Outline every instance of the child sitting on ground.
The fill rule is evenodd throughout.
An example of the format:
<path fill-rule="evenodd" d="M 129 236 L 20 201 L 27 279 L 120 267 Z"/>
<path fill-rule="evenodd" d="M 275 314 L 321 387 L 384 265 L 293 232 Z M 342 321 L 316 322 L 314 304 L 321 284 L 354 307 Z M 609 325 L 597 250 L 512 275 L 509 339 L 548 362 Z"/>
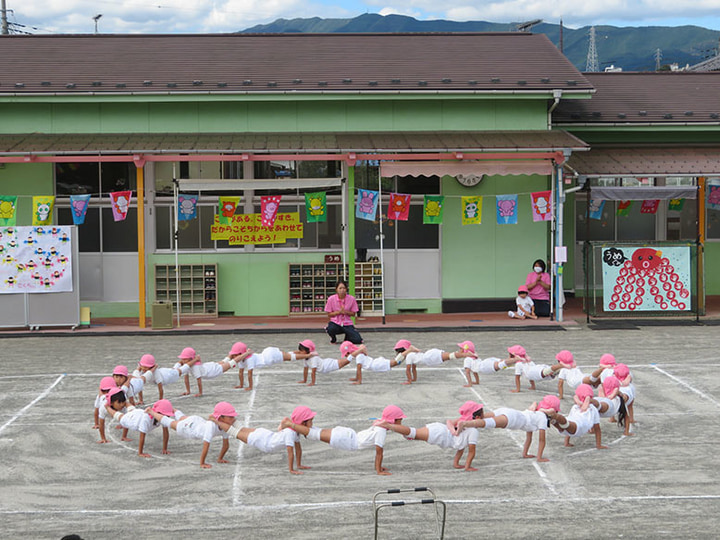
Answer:
<path fill-rule="evenodd" d="M 524 318 L 537 319 L 534 310 L 534 303 L 532 299 L 529 295 L 528 286 L 522 285 L 518 287 L 518 295 L 516 298 L 516 303 L 517 311 L 508 311 L 509 318 L 526 319 Z"/>

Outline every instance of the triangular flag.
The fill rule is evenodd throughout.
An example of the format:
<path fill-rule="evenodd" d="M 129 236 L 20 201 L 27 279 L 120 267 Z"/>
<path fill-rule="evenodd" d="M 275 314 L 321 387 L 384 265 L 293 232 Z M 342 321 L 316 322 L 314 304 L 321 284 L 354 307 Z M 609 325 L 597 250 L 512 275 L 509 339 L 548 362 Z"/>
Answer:
<path fill-rule="evenodd" d="M 518 214 L 518 207 L 517 209 L 518 198 L 518 194 L 511 194 L 507 195 L 496 195 L 496 206 L 497 224 L 517 224 Z"/>
<path fill-rule="evenodd" d="M 192 196 L 179 194 L 178 197 L 178 221 L 186 221 L 195 219 L 197 216 L 197 206 L 198 196 L 196 195 Z"/>
<path fill-rule="evenodd" d="M 539 192 L 531 193 L 533 221 L 537 222 L 540 221 L 550 221 L 552 216 L 552 212 L 551 191 Z"/>
<path fill-rule="evenodd" d="M 462 196 L 462 225 L 477 224 L 481 224 L 482 210 L 482 205 L 483 197 L 479 196 Z"/>
<path fill-rule="evenodd" d="M 118 192 L 112 192 L 109 194 L 111 199 L 111 205 L 114 221 L 123 221 L 126 219 L 130 204 L 132 193 L 131 191 L 120 191 Z"/>
<path fill-rule="evenodd" d="M 633 202 L 631 199 L 626 201 L 619 201 L 616 214 L 619 216 L 628 216 Z"/>
<path fill-rule="evenodd" d="M 641 214 L 656 214 L 659 204 L 659 200 L 644 200 L 640 210 Z"/>
<path fill-rule="evenodd" d="M 261 197 L 261 223 L 263 227 L 268 228 L 272 227 L 275 222 L 279 208 L 280 203 L 282 196 L 278 195 L 276 196 L 265 196 Z"/>
<path fill-rule="evenodd" d="M 374 221 L 376 214 L 379 198 L 379 192 L 370 190 L 360 189 L 359 188 L 356 207 L 356 217 L 365 220 Z"/>
<path fill-rule="evenodd" d="M 0 196 L 0 225 L 9 226 L 15 226 L 16 222 L 17 214 L 16 210 L 17 206 L 17 196 Z"/>
<path fill-rule="evenodd" d="M 713 209 L 720 210 L 720 185 L 708 185 L 708 195 L 707 206 Z"/>
<path fill-rule="evenodd" d="M 55 196 L 34 196 L 32 206 L 33 210 L 32 225 L 50 225 L 52 222 L 52 211 L 54 206 Z"/>
<path fill-rule="evenodd" d="M 594 200 L 590 200 L 589 214 L 589 218 L 596 220 L 601 220 L 605 204 L 605 200 Z"/>
<path fill-rule="evenodd" d="M 423 224 L 442 224 L 443 220 L 443 212 L 444 196 L 430 195 L 424 195 L 423 220 Z"/>
<path fill-rule="evenodd" d="M 388 208 L 388 219 L 407 221 L 408 219 L 411 199 L 411 195 L 407 194 L 394 193 L 390 193 L 390 196 Z"/>
<path fill-rule="evenodd" d="M 224 224 L 231 224 L 233 216 L 240 201 L 240 197 L 225 197 L 221 196 L 219 199 L 219 223 Z"/>
<path fill-rule="evenodd" d="M 306 215 L 306 220 L 308 223 L 315 222 L 327 222 L 327 215 L 326 192 L 316 192 L 314 193 L 305 193 Z"/>
<path fill-rule="evenodd" d="M 71 211 L 74 225 L 80 225 L 84 224 L 89 204 L 90 194 L 85 194 L 81 195 L 70 195 Z"/>
<path fill-rule="evenodd" d="M 685 199 L 671 199 L 668 204 L 668 210 L 673 211 L 682 211 L 682 210 L 684 206 Z"/>

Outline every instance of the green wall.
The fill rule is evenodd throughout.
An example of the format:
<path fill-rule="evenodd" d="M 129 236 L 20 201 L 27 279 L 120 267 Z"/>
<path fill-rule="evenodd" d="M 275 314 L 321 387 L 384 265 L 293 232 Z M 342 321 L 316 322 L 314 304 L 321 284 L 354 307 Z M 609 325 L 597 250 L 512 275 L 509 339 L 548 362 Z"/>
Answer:
<path fill-rule="evenodd" d="M 445 196 L 444 221 L 442 228 L 442 294 L 445 299 L 473 298 L 515 298 L 518 285 L 523 284 L 534 260 L 540 258 L 546 260 L 549 254 L 549 222 L 532 222 L 530 192 L 550 189 L 550 179 L 543 176 L 493 176 L 485 179 L 477 186 L 470 188 L 462 186 L 453 177 L 443 177 L 442 190 Z M 498 225 L 496 221 L 495 196 L 499 194 L 518 194 L 518 225 Z M 461 196 L 483 196 L 482 225 L 462 225 L 460 220 L 461 210 Z"/>
<path fill-rule="evenodd" d="M 18 204 L 16 216 L 18 226 L 27 226 L 32 225 L 32 196 L 45 195 L 54 195 L 53 165 L 46 163 L 17 164 L 13 163 L 0 165 L 0 195 L 18 195 Z"/>

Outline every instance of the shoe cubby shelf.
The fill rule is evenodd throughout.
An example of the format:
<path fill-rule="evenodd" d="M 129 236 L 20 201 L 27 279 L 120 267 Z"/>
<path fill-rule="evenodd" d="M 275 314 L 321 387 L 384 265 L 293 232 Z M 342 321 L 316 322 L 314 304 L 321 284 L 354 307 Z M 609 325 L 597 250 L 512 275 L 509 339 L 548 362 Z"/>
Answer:
<path fill-rule="evenodd" d="M 217 289 L 217 264 L 198 264 L 180 265 L 177 273 L 175 265 L 167 265 L 155 264 L 155 301 L 173 303 L 173 313 L 178 313 L 177 291 L 179 286 L 180 296 L 180 314 L 198 316 L 218 316 Z"/>
<path fill-rule="evenodd" d="M 335 286 L 340 279 L 347 279 L 347 266 L 340 263 L 297 264 L 291 263 L 289 267 L 289 315 L 323 314 L 328 297 L 335 293 Z M 378 262 L 355 263 L 355 295 L 360 311 L 359 316 L 377 316 L 382 315 L 383 305 L 382 265 Z"/>

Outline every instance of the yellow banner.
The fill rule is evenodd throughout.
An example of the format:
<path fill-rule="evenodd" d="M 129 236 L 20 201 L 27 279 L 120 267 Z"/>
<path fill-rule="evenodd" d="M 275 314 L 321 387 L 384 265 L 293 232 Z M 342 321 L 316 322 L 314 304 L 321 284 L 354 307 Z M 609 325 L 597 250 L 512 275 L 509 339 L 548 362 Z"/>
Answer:
<path fill-rule="evenodd" d="M 214 215 L 214 223 L 211 227 L 211 240 L 226 240 L 232 245 L 285 243 L 288 239 L 303 238 L 303 224 L 300 220 L 298 212 L 293 213 L 278 213 L 274 226 L 267 228 L 262 226 L 260 214 L 252 214 L 234 215 L 230 224 L 221 224 L 218 215 Z"/>

